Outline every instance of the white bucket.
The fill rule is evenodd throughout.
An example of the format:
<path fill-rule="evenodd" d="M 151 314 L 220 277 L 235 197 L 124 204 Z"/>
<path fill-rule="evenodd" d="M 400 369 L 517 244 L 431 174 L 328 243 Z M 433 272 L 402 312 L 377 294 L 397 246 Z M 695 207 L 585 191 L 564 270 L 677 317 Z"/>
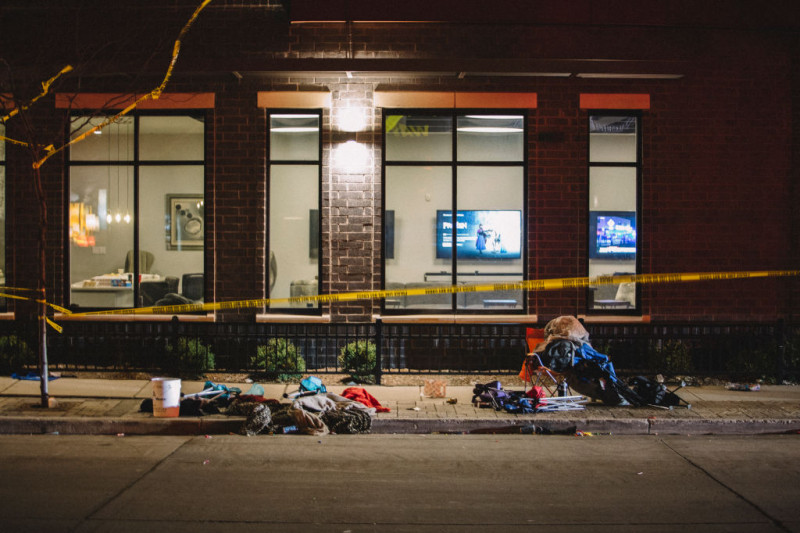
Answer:
<path fill-rule="evenodd" d="M 153 390 L 153 417 L 179 417 L 180 403 L 181 380 L 173 378 L 165 378 L 160 377 L 151 379 Z"/>

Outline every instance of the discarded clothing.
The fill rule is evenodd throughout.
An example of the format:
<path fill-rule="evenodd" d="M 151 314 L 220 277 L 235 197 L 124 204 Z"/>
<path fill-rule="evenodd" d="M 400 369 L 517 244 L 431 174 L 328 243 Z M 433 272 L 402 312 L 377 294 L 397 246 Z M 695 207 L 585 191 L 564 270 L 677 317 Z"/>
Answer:
<path fill-rule="evenodd" d="M 371 417 L 366 412 L 354 409 L 348 409 L 344 410 L 333 410 L 324 412 L 320 417 L 331 432 L 338 434 L 356 434 L 369 432 L 371 425 Z"/>
<path fill-rule="evenodd" d="M 316 436 L 328 434 L 329 430 L 320 417 L 305 410 L 289 407 L 289 408 L 276 414 L 273 418 L 273 426 L 285 427 L 296 426 L 296 433 Z"/>
<path fill-rule="evenodd" d="M 330 410 L 335 410 L 337 406 L 335 401 L 327 397 L 326 394 L 313 394 L 315 395 L 297 397 L 292 403 L 293 408 L 302 409 L 318 413 Z"/>
<path fill-rule="evenodd" d="M 363 388 L 351 387 L 346 389 L 342 392 L 342 396 L 349 399 L 360 403 L 368 407 L 375 408 L 377 412 L 390 412 L 390 409 L 382 406 L 378 400 Z"/>
<path fill-rule="evenodd" d="M 269 407 L 266 403 L 256 403 L 251 406 L 250 412 L 245 422 L 242 427 L 242 433 L 248 436 L 253 436 L 258 434 L 263 431 L 271 425 L 272 421 L 271 411 Z"/>
<path fill-rule="evenodd" d="M 540 387 L 533 388 L 529 394 L 522 391 L 504 391 L 499 380 L 485 384 L 476 384 L 473 390 L 473 396 L 472 401 L 481 407 L 491 407 L 497 410 L 504 410 L 513 414 L 526 414 L 535 413 L 539 399 L 543 394 Z"/>
<path fill-rule="evenodd" d="M 179 416 L 201 416 L 215 414 L 220 414 L 220 409 L 219 405 L 215 400 L 211 400 L 200 398 L 183 398 L 180 402 Z"/>

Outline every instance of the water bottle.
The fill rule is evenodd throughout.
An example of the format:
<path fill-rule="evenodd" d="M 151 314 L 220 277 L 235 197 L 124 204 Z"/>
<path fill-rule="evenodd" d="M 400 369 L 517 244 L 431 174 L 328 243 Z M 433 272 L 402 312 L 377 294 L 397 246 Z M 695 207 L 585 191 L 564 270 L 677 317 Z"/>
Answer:
<path fill-rule="evenodd" d="M 559 382 L 557 394 L 560 397 L 564 397 L 568 396 L 568 386 L 566 382 L 561 382 L 560 384 Z"/>

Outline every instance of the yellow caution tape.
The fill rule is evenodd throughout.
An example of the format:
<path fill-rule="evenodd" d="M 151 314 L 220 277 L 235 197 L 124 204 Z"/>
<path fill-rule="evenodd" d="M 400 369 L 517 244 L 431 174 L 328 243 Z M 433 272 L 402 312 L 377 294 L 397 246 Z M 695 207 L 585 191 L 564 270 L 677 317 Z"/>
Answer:
<path fill-rule="evenodd" d="M 50 319 L 46 317 L 47 324 L 49 325 L 59 333 L 63 333 L 63 328 L 59 325 L 54 322 Z"/>
<path fill-rule="evenodd" d="M 257 299 L 221 302 L 120 309 L 75 313 L 63 307 L 42 300 L 5 293 L 0 293 L 0 297 L 21 300 L 33 300 L 39 303 L 43 303 L 61 313 L 75 317 L 110 315 L 169 315 L 224 310 L 237 310 L 267 306 L 273 304 L 298 303 L 329 303 L 362 300 L 373 300 L 396 297 L 495 291 L 538 291 L 571 289 L 599 285 L 630 283 L 648 284 L 663 283 L 676 283 L 698 281 L 740 280 L 744 279 L 788 277 L 800 275 L 800 270 L 774 270 L 767 271 L 710 272 L 694 273 L 650 274 L 564 278 L 485 284 L 457 285 L 438 287 L 397 290 L 381 290 L 267 299 Z M 46 316 L 47 323 L 59 332 L 63 329 Z M 22 291 L 34 289 L 10 288 L 9 289 Z"/>
<path fill-rule="evenodd" d="M 70 65 L 66 65 L 57 74 L 46 81 L 41 83 L 42 87 L 42 92 L 31 100 L 31 101 L 21 107 L 22 112 L 29 109 L 34 103 L 46 95 L 47 95 L 52 84 L 61 76 L 72 71 L 73 67 Z M 5 116 L 0 118 L 0 122 L 6 123 L 5 122 L 16 115 L 20 112 L 20 108 L 14 108 L 10 113 Z M 20 141 L 11 141 L 19 144 L 28 145 L 28 143 L 24 143 Z"/>
<path fill-rule="evenodd" d="M 538 291 L 571 289 L 599 285 L 629 283 L 651 284 L 702 281 L 734 280 L 758 278 L 800 276 L 800 270 L 775 270 L 769 271 L 714 272 L 661 274 L 637 274 L 613 276 L 580 277 L 484 284 L 454 285 L 443 287 L 420 288 L 399 290 L 380 290 L 268 299 L 257 299 L 209 303 L 108 310 L 72 314 L 73 317 L 105 315 L 127 315 L 176 314 L 223 310 L 237 310 L 261 307 L 273 304 L 298 303 L 329 303 L 362 300 L 373 300 L 396 297 L 495 291 Z"/>

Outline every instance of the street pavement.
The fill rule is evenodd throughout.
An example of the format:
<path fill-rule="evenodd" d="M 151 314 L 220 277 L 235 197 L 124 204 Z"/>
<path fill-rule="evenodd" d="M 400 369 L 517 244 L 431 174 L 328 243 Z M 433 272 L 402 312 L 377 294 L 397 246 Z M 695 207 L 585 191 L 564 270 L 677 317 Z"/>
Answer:
<path fill-rule="evenodd" d="M 236 435 L 180 436 L 0 435 L 0 531 L 19 533 L 63 532 L 80 533 L 264 533 L 468 533 L 545 531 L 555 533 L 800 533 L 800 461 L 800 442 L 796 435 L 647 436 L 485 435 L 331 435 L 308 437 L 281 434 L 247 437 Z"/>
<path fill-rule="evenodd" d="M 800 432 L 800 385 L 762 385 L 758 391 L 729 390 L 724 386 L 687 386 L 676 392 L 688 406 L 670 408 L 609 406 L 590 400 L 583 409 L 527 414 L 513 414 L 472 405 L 473 386 L 446 386 L 443 397 L 425 397 L 423 383 L 428 377 L 421 377 L 419 386 L 392 386 L 360 385 L 390 411 L 373 417 L 371 434 L 491 433 L 518 433 L 528 431 L 532 425 L 545 432 L 628 435 L 771 434 Z M 143 400 L 152 398 L 151 380 L 86 379 L 65 377 L 49 382 L 49 393 L 54 402 L 50 408 L 41 407 L 40 382 L 0 377 L 0 434 L 153 435 L 218 435 L 239 433 L 246 418 L 221 414 L 168 418 L 159 418 L 140 410 Z M 265 398 L 283 399 L 284 393 L 297 391 L 297 384 L 262 383 Z M 188 394 L 203 390 L 205 381 L 181 381 L 181 393 Z M 251 383 L 220 383 L 247 392 Z M 329 392 L 340 393 L 349 385 L 327 385 Z"/>

